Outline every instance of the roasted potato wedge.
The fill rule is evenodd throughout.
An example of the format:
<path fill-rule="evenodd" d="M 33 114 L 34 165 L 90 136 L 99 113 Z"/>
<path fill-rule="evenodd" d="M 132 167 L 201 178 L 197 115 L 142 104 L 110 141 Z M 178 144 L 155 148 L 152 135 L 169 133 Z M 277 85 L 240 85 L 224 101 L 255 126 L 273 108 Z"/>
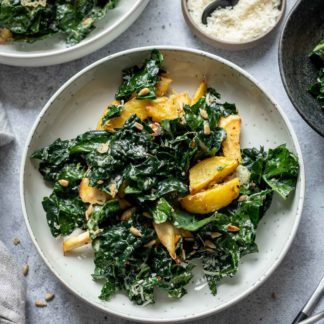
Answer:
<path fill-rule="evenodd" d="M 191 101 L 191 105 L 193 105 L 197 103 L 202 97 L 206 95 L 207 88 L 207 84 L 206 81 L 202 81 L 199 85 Z"/>
<path fill-rule="evenodd" d="M 222 146 L 224 156 L 230 158 L 238 160 L 240 163 L 241 159 L 240 139 L 241 123 L 241 119 L 239 115 L 231 115 L 225 118 L 223 116 L 220 121 L 220 127 L 223 127 L 227 133 L 227 137 L 225 141 L 223 141 Z"/>
<path fill-rule="evenodd" d="M 176 245 L 181 237 L 178 230 L 177 229 L 174 225 L 169 222 L 163 222 L 165 223 L 156 224 L 154 221 L 153 225 L 156 233 L 161 243 L 168 251 L 172 259 L 176 260 L 177 258 L 175 251 L 176 249 Z"/>
<path fill-rule="evenodd" d="M 72 250 L 83 246 L 91 242 L 91 238 L 89 232 L 87 231 L 75 237 L 71 237 L 63 241 L 63 249 L 64 255 L 68 252 Z"/>
<path fill-rule="evenodd" d="M 159 82 L 157 84 L 156 91 L 156 95 L 157 97 L 161 97 L 165 95 L 166 95 L 169 90 L 169 88 L 173 80 L 165 76 L 161 76 L 161 78 Z"/>
<path fill-rule="evenodd" d="M 203 189 L 206 188 L 212 184 L 219 182 L 226 178 L 230 174 L 234 172 L 239 164 L 237 160 L 221 156 L 215 156 L 201 161 L 195 165 L 189 170 L 190 192 L 192 194 L 198 192 Z"/>
<path fill-rule="evenodd" d="M 191 213 L 203 214 L 207 214 L 218 210 L 225 207 L 231 203 L 235 199 L 239 196 L 240 188 L 240 182 L 238 178 L 235 178 L 231 180 L 222 184 L 218 184 L 205 191 L 200 192 L 192 195 L 192 194 L 189 195 L 180 200 L 181 206 L 186 210 Z"/>
<path fill-rule="evenodd" d="M 132 99 L 125 103 L 125 104 L 120 116 L 110 119 L 105 125 L 101 126 L 102 127 L 100 129 L 112 130 L 116 128 L 121 128 L 131 115 L 136 114 L 141 120 L 145 120 L 148 116 L 146 111 L 146 107 L 149 103 L 151 101 L 143 100 Z M 102 120 L 98 122 L 101 124 L 103 118 L 107 112 L 107 108 L 101 119 Z"/>
<path fill-rule="evenodd" d="M 102 205 L 108 200 L 112 198 L 106 193 L 94 187 L 89 186 L 89 179 L 87 178 L 83 178 L 80 184 L 80 188 L 79 192 L 81 200 L 85 203 L 96 204 Z"/>
<path fill-rule="evenodd" d="M 165 97 L 158 98 L 154 100 L 146 107 L 147 115 L 152 118 L 153 122 L 159 122 L 163 120 L 171 120 L 175 119 L 179 117 L 183 110 L 183 105 L 190 104 L 190 98 L 187 92 L 182 92 L 182 93 L 171 95 L 169 98 Z"/>

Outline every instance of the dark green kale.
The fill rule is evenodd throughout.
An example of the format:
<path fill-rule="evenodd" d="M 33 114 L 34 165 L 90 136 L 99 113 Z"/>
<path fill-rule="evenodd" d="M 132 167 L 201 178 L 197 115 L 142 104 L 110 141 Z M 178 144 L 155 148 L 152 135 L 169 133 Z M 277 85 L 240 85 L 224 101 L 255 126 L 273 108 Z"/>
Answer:
<path fill-rule="evenodd" d="M 296 186 L 299 169 L 299 165 L 296 156 L 289 151 L 284 144 L 274 149 L 269 149 L 264 171 L 263 178 L 270 188 L 282 196 L 282 198 L 286 199 L 290 193 L 290 192 L 294 190 Z"/>
<path fill-rule="evenodd" d="M 128 222 L 121 222 L 113 226 L 107 227 L 102 232 L 97 235 L 92 244 L 95 252 L 95 264 L 96 266 L 93 278 L 97 280 L 104 280 L 104 286 L 100 298 L 107 301 L 114 293 L 120 290 L 125 290 L 131 300 L 138 304 L 154 303 L 153 287 L 160 287 L 168 290 L 170 297 L 179 298 L 186 292 L 184 286 L 189 282 L 192 277 L 191 270 L 193 266 L 185 263 L 178 264 L 172 260 L 164 248 L 160 245 L 146 246 L 150 241 L 156 240 L 156 235 L 152 226 L 149 226 L 148 219 L 135 212 L 133 216 Z M 141 236 L 135 236 L 130 232 L 131 227 L 140 231 Z"/>
<path fill-rule="evenodd" d="M 316 66 L 321 67 L 324 65 L 324 40 L 321 40 L 315 47 L 309 56 L 312 61 Z"/>
<path fill-rule="evenodd" d="M 112 118 L 118 117 L 120 116 L 122 111 L 124 107 L 123 105 L 113 105 L 108 107 L 108 110 L 104 117 L 103 116 L 101 124 L 102 126 L 104 125 Z"/>
<path fill-rule="evenodd" d="M 308 88 L 308 92 L 322 104 L 322 109 L 324 109 L 324 67 L 323 67 L 321 68 L 320 68 L 316 82 Z"/>
<path fill-rule="evenodd" d="M 46 213 L 47 221 L 50 229 L 53 236 L 56 237 L 60 235 L 67 235 L 71 234 L 74 229 L 79 228 L 85 228 L 86 223 L 85 216 L 86 207 L 79 197 L 75 195 L 71 195 L 68 197 L 62 197 L 58 196 L 54 191 L 50 196 L 44 198 L 42 204 L 44 209 Z"/>
<path fill-rule="evenodd" d="M 243 158 L 242 165 L 247 167 L 251 174 L 251 180 L 262 189 L 270 189 L 277 193 L 285 199 L 287 198 L 291 191 L 295 190 L 299 168 L 299 164 L 296 156 L 287 149 L 285 145 L 281 145 L 274 149 L 269 149 L 269 151 L 265 152 L 263 147 L 258 150 L 254 148 L 252 149 L 243 149 Z M 251 187 L 247 188 L 245 187 L 242 189 L 251 193 L 255 188 Z"/>
<path fill-rule="evenodd" d="M 319 70 L 318 72 L 318 76 L 316 82 L 310 86 L 309 85 L 308 91 L 311 95 L 319 101 L 322 107 L 323 110 L 324 108 L 324 40 L 323 40 L 318 44 L 316 46 L 310 54 L 309 56 L 311 60 L 317 68 Z"/>
<path fill-rule="evenodd" d="M 139 67 L 135 66 L 130 68 L 123 71 L 123 81 L 117 92 L 115 96 L 117 100 L 122 100 L 127 101 L 132 95 L 136 95 L 138 99 L 156 99 L 156 87 L 157 83 L 160 79 L 160 75 L 162 71 L 161 66 L 163 63 L 163 56 L 158 50 L 153 50 L 151 54 L 151 58 L 146 60 L 143 66 Z M 141 94 L 140 91 L 146 89 L 145 93 Z"/>
<path fill-rule="evenodd" d="M 94 1 L 88 1 L 84 0 L 73 2 L 65 0 L 53 1 L 47 1 L 44 7 L 41 3 L 37 6 L 32 5 L 28 6 L 21 4 L 21 1 L 11 0 L 0 0 L 0 28 L 6 28 L 11 31 L 14 40 L 32 42 L 49 36 L 58 33 L 63 34 L 68 44 L 72 45 L 78 43 L 82 40 L 95 28 L 94 23 L 106 15 L 108 11 L 117 5 L 118 0 Z"/>

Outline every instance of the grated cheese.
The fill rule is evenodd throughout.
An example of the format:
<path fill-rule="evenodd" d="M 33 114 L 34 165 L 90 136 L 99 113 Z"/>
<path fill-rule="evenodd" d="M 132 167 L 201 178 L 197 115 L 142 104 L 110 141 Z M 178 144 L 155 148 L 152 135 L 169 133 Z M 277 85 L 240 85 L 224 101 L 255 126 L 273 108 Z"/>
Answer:
<path fill-rule="evenodd" d="M 240 0 L 236 6 L 219 9 L 214 11 L 211 16 L 207 18 L 207 26 L 201 23 L 202 14 L 207 5 L 214 0 L 188 0 L 188 6 L 189 12 L 195 22 L 201 30 L 213 37 L 228 42 L 243 42 L 255 39 L 256 38 L 267 31 L 275 25 L 280 15 L 279 4 L 280 6 L 280 0 Z"/>

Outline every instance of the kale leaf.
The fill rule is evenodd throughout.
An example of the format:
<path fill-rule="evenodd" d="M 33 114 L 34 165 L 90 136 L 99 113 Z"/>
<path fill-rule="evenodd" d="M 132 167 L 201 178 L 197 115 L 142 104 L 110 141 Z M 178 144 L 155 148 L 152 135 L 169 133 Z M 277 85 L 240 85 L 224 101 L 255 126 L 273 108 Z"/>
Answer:
<path fill-rule="evenodd" d="M 44 197 L 42 204 L 44 209 L 46 213 L 47 221 L 50 229 L 53 236 L 56 237 L 60 235 L 67 235 L 71 234 L 74 229 L 79 228 L 84 228 L 85 224 L 85 215 L 86 207 L 85 205 L 78 196 L 60 198 L 56 193 L 52 193 L 49 197 Z"/>
<path fill-rule="evenodd" d="M 284 144 L 274 149 L 269 149 L 268 154 L 267 160 L 265 166 L 263 177 L 264 181 L 268 184 L 271 189 L 280 194 L 282 198 L 286 199 L 290 193 L 290 192 L 294 190 L 296 186 L 299 169 L 299 165 L 296 156 L 289 151 Z"/>
<path fill-rule="evenodd" d="M 115 96 L 117 100 L 123 100 L 127 101 L 133 94 L 137 94 L 137 99 L 156 99 L 156 85 L 160 78 L 161 70 L 161 66 L 163 63 L 163 56 L 158 50 L 153 50 L 150 59 L 147 59 L 142 67 L 138 67 L 136 66 L 123 71 L 123 81 L 117 92 Z M 140 91 L 144 89 L 148 89 L 148 92 L 140 96 Z"/>
<path fill-rule="evenodd" d="M 324 40 L 321 40 L 315 47 L 309 56 L 311 60 L 314 64 L 315 66 L 318 70 L 318 76 L 316 82 L 308 87 L 307 91 L 315 98 L 320 102 L 322 109 L 324 109 Z"/>

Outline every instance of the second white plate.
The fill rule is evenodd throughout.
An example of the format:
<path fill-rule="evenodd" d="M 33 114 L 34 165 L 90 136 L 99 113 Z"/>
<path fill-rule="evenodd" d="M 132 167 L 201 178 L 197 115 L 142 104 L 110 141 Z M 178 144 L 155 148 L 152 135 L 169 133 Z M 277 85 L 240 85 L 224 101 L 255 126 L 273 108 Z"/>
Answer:
<path fill-rule="evenodd" d="M 120 0 L 116 8 L 109 11 L 106 16 L 96 23 L 96 29 L 89 34 L 85 39 L 78 44 L 71 46 L 66 45 L 65 41 L 58 34 L 46 40 L 40 40 L 30 44 L 28 43 L 14 42 L 0 46 L 0 63 L 17 66 L 45 66 L 58 64 L 74 60 L 89 54 L 104 46 L 115 39 L 129 27 L 133 24 L 143 11 L 150 0 Z"/>

